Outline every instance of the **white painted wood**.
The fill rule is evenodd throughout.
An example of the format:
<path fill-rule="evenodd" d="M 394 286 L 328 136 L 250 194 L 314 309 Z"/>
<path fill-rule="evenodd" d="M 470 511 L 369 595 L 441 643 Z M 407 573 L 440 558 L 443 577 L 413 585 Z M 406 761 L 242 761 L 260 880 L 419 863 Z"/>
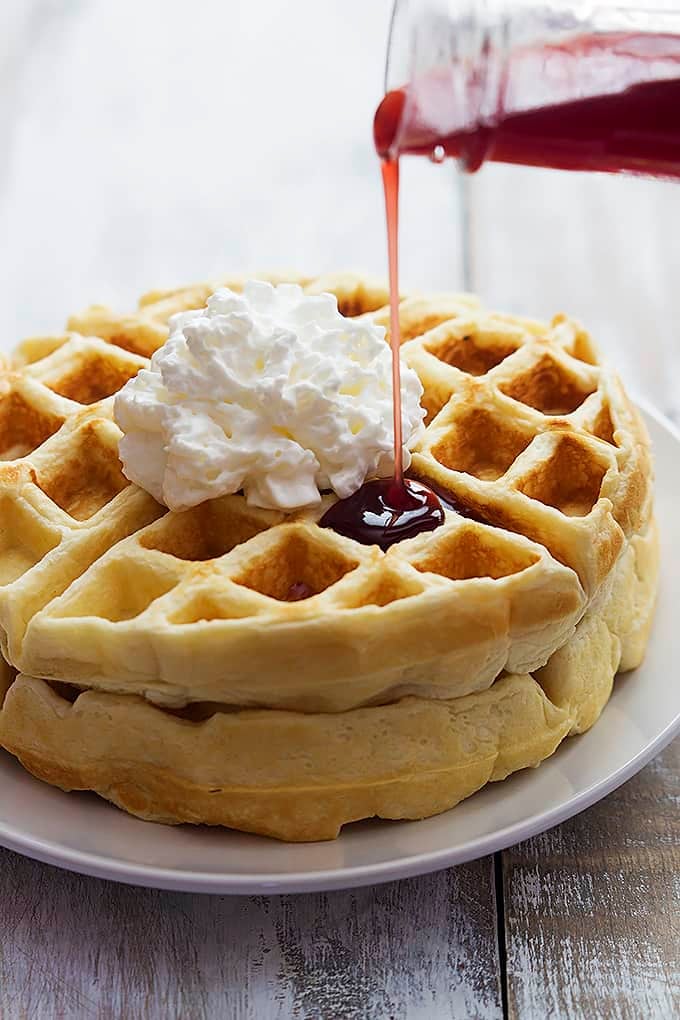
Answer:
<path fill-rule="evenodd" d="M 127 1020 L 213 1020 L 216 1016 L 252 1020 L 300 1020 L 313 1017 L 334 1020 L 469 1018 L 473 1020 L 497 1020 L 501 1015 L 492 858 L 434 876 L 368 889 L 322 895 L 238 898 L 196 896 L 135 889 L 59 872 L 3 851 L 0 857 L 0 1015 L 5 1020 L 27 1016 L 48 1020 L 123 1017 Z"/>
<path fill-rule="evenodd" d="M 4 0 L 0 7 L 0 347 L 7 347 L 26 334 L 59 329 L 68 313 L 94 300 L 126 306 L 141 290 L 229 270 L 287 267 L 316 271 L 344 267 L 384 273 L 383 212 L 369 122 L 380 94 L 389 0 L 280 4 L 270 0 Z M 301 897 L 224 899 L 136 890 L 74 876 L 0 852 L 0 1018 L 251 1018 L 483 1018 L 501 1017 L 491 862 L 372 890 Z M 488 300 L 525 312 L 574 311 L 590 325 L 638 387 L 667 411 L 678 412 L 680 188 L 646 182 L 601 180 L 491 167 L 473 184 L 478 286 Z M 634 809 L 651 821 L 634 829 L 638 850 L 622 837 L 621 862 L 602 870 L 607 846 L 597 846 L 598 809 L 530 844 L 509 864 L 509 965 L 514 1016 L 543 1017 L 558 1003 L 564 1016 L 581 1016 L 587 984 L 620 987 L 630 1006 L 614 1016 L 669 1016 L 678 975 L 659 948 L 671 931 L 672 874 L 656 875 L 652 905 L 641 895 L 651 884 L 649 862 L 665 852 L 654 825 L 666 758 L 639 779 Z M 462 285 L 457 194 L 450 169 L 412 160 L 403 170 L 402 266 L 405 285 L 440 288 Z M 576 909 L 571 889 L 606 908 L 586 915 L 588 931 L 582 938 L 554 933 Z M 612 903 L 620 919 L 643 910 L 627 936 L 607 920 Z M 627 832 L 626 792 L 618 800 L 620 832 Z M 592 848 L 586 861 L 576 835 L 590 832 Z M 547 848 L 556 854 L 551 870 L 540 865 Z M 626 960 L 638 960 L 639 968 L 626 976 Z"/>
<path fill-rule="evenodd" d="M 340 267 L 385 273 L 386 261 L 379 165 L 372 147 L 372 116 L 381 94 L 390 0 L 345 0 L 341 3 L 222 0 L 86 0 L 3 0 L 0 27 L 11 26 L 9 56 L 0 67 L 0 238 L 0 294 L 13 296 L 0 302 L 0 336 L 10 338 L 58 327 L 69 313 L 93 301 L 127 305 L 143 290 L 222 272 L 296 267 L 313 273 Z M 412 284 L 458 282 L 456 244 L 442 234 L 442 224 L 455 222 L 456 198 L 449 173 L 418 164 L 405 170 L 404 275 Z"/>
<path fill-rule="evenodd" d="M 619 790 L 587 812 L 503 854 L 509 1015 L 517 1020 L 543 1020 L 548 1017 L 666 1020 L 680 1014 L 680 932 L 677 885 L 680 874 L 680 780 L 680 741 L 676 740 L 659 758 Z"/>

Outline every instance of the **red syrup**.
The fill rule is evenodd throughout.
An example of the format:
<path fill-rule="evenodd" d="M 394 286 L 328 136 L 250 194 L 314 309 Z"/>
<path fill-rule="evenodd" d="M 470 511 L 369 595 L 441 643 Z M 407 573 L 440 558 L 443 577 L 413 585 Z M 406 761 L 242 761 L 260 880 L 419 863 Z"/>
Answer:
<path fill-rule="evenodd" d="M 291 602 L 296 601 L 300 601 L 308 598 L 314 594 L 313 590 L 306 582 L 300 581 L 296 581 L 291 583 L 285 596 L 285 601 Z"/>
<path fill-rule="evenodd" d="M 351 496 L 337 502 L 329 509 L 321 520 L 322 525 L 363 544 L 374 544 L 386 549 L 393 544 L 415 536 L 422 532 L 433 530 L 444 522 L 444 511 L 438 497 L 426 486 L 412 479 L 405 479 L 400 483 L 393 478 L 368 480 Z"/>
<path fill-rule="evenodd" d="M 497 112 L 469 130 L 437 131 L 430 126 L 433 121 L 446 124 L 453 98 L 444 83 L 450 79 L 450 69 L 435 69 L 406 87 L 386 94 L 373 120 L 376 149 L 383 158 L 407 154 L 433 155 L 435 151 L 459 159 L 464 169 L 475 172 L 485 161 L 501 162 L 570 170 L 636 173 L 661 177 L 680 178 L 680 36 L 645 34 L 605 34 L 580 37 L 538 49 L 524 49 L 511 54 L 500 88 Z M 548 101 L 518 112 L 503 110 L 507 92 L 518 89 L 548 97 Z M 563 101 L 550 101 L 567 90 L 583 95 Z M 603 79 L 602 94 L 597 94 L 597 79 Z"/>
<path fill-rule="evenodd" d="M 445 514 L 438 496 L 423 483 L 404 477 L 401 392 L 401 377 L 398 266 L 398 222 L 399 160 L 382 160 L 382 174 L 386 209 L 390 296 L 390 334 L 392 357 L 393 423 L 394 437 L 394 477 L 385 479 L 373 479 L 366 482 L 352 495 L 335 503 L 320 520 L 319 524 L 363 544 L 376 544 L 384 550 L 395 543 L 439 527 L 444 522 Z"/>

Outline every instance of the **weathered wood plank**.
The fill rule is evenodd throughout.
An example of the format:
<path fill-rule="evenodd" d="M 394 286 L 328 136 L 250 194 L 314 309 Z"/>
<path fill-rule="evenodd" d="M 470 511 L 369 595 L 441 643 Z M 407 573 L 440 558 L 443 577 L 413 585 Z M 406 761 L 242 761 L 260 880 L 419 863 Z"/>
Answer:
<path fill-rule="evenodd" d="M 365 890 L 300 896 L 237 898 L 197 896 L 131 888 L 64 873 L 0 851 L 0 1017 L 7 1020 L 25 1016 L 53 1020 L 124 1017 L 128 1020 L 231 1018 L 261 1020 L 337 1020 L 469 1018 L 473 1020 L 498 1020 L 502 1015 L 497 953 L 493 866 L 491 858 L 439 874 Z"/>
<path fill-rule="evenodd" d="M 558 827 L 503 853 L 509 1016 L 529 1020 L 551 1017 L 665 1020 L 680 1015 L 680 812 L 680 739 L 630 782 L 593 808 Z"/>

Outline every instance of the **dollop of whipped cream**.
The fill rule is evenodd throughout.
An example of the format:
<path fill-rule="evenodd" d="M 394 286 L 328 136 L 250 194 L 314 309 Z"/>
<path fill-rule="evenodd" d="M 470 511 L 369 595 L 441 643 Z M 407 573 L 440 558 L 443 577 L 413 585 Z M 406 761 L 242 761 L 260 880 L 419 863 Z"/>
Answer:
<path fill-rule="evenodd" d="M 124 433 L 119 447 L 125 475 L 171 509 L 181 510 L 222 495 L 243 490 L 249 504 L 287 511 L 320 502 L 321 491 L 331 489 L 341 498 L 351 495 L 370 477 L 385 477 L 393 470 L 391 354 L 382 326 L 341 316 L 334 295 L 308 296 L 296 285 L 250 281 L 241 295 L 223 287 L 211 296 L 204 309 L 177 314 L 170 321 L 170 338 L 153 356 L 150 365 L 124 386 L 115 399 L 115 419 Z M 402 362 L 402 413 L 405 467 L 411 462 L 408 451 L 423 433 L 422 386 L 415 372 Z"/>

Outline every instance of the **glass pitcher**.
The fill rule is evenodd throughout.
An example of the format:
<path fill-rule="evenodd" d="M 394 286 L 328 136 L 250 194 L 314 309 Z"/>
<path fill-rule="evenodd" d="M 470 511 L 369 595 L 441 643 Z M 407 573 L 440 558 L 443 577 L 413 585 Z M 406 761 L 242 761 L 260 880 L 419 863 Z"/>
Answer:
<path fill-rule="evenodd" d="M 657 0 L 652 9 L 635 2 L 538 4 L 514 0 L 397 0 L 393 9 L 386 73 L 386 95 L 375 118 L 376 145 L 383 155 L 426 154 L 438 161 L 451 154 L 460 168 L 483 172 L 458 175 L 462 209 L 461 252 L 463 285 L 480 292 L 488 304 L 546 316 L 563 309 L 582 318 L 619 366 L 669 413 L 675 412 L 680 371 L 680 300 L 676 283 L 680 276 L 680 188 L 658 181 L 533 169 L 606 170 L 680 178 L 680 8 Z"/>
<path fill-rule="evenodd" d="M 406 152 L 456 156 L 467 170 L 476 170 L 486 159 L 567 169 L 643 172 L 680 177 L 680 10 L 644 9 L 630 3 L 590 5 L 581 3 L 537 5 L 515 0 L 398 0 L 394 8 L 387 63 L 386 97 L 376 116 L 376 144 L 382 153 Z"/>

